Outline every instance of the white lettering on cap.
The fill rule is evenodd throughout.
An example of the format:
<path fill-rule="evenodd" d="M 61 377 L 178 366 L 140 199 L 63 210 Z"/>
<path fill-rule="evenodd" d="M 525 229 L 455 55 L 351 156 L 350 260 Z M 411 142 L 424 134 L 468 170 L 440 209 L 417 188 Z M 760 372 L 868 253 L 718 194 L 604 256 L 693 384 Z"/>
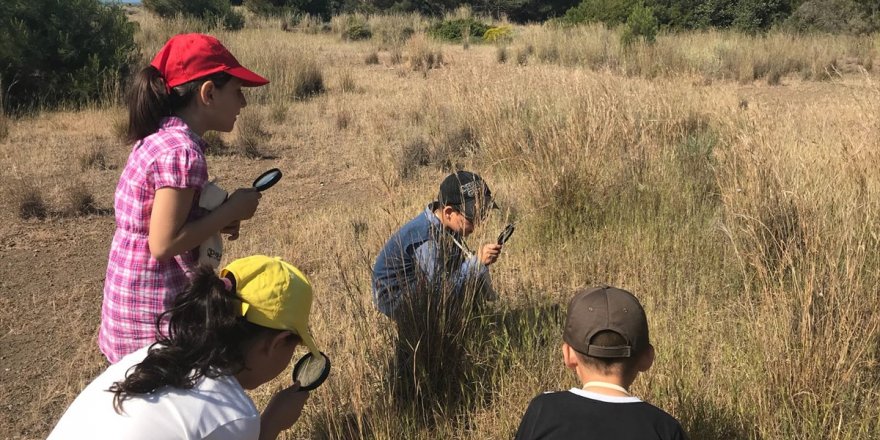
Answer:
<path fill-rule="evenodd" d="M 461 186 L 461 190 L 462 194 L 468 197 L 472 198 L 476 198 L 478 182 L 474 181 L 465 184 Z"/>

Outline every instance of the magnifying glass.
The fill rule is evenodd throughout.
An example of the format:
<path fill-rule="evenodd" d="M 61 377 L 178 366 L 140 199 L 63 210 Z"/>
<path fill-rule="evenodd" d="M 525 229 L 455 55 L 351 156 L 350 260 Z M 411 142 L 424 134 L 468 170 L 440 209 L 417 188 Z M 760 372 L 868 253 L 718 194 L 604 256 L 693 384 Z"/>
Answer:
<path fill-rule="evenodd" d="M 501 233 L 498 238 L 497 243 L 502 246 L 512 235 L 515 229 L 514 223 L 509 223 Z"/>
<path fill-rule="evenodd" d="M 313 390 L 322 384 L 326 380 L 329 375 L 331 367 L 330 359 L 321 351 L 316 355 L 310 351 L 298 361 L 295 365 L 292 372 L 292 377 L 294 381 L 299 381 L 300 385 L 300 390 L 307 391 Z"/>
<path fill-rule="evenodd" d="M 282 172 L 278 168 L 274 168 L 267 171 L 262 174 L 253 182 L 253 186 L 257 191 L 261 192 L 272 187 L 282 178 Z"/>

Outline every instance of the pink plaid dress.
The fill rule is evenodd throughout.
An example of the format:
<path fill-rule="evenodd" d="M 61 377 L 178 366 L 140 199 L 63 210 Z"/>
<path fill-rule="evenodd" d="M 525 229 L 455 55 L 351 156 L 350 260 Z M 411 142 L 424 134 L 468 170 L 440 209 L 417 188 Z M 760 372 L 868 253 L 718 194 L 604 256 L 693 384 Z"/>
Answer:
<path fill-rule="evenodd" d="M 207 144 L 178 117 L 169 117 L 162 120 L 160 130 L 135 144 L 120 178 L 115 194 L 116 229 L 110 251 L 104 289 L 101 326 L 99 333 L 99 347 L 112 364 L 126 355 L 156 340 L 156 321 L 160 313 L 170 307 L 175 297 L 187 287 L 189 273 L 197 266 L 198 256 L 196 248 L 162 263 L 152 257 L 148 245 L 148 230 L 156 190 L 164 187 L 197 189 L 187 222 L 192 221 L 204 214 L 198 205 L 199 194 L 207 181 L 207 166 L 203 151 Z"/>

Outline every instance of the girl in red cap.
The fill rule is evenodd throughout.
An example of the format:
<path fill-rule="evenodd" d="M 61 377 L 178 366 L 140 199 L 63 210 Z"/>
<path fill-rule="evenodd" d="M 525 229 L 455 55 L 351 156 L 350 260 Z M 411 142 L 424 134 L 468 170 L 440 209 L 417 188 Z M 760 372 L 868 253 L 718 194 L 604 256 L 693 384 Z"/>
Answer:
<path fill-rule="evenodd" d="M 266 85 L 268 80 L 243 67 L 216 38 L 201 34 L 183 34 L 170 38 L 149 65 L 137 74 L 129 96 L 129 119 L 127 139 L 135 144 L 115 190 L 116 229 L 111 247 L 105 281 L 99 342 L 100 349 L 111 363 L 156 340 L 156 319 L 185 288 L 198 260 L 198 246 L 217 233 L 227 233 L 230 239 L 237 239 L 239 222 L 252 217 L 258 205 L 260 194 L 252 188 L 237 190 L 218 208 L 209 213 L 199 208 L 198 202 L 208 178 L 203 135 L 208 130 L 227 132 L 232 130 L 239 112 L 247 104 L 241 88 Z"/>

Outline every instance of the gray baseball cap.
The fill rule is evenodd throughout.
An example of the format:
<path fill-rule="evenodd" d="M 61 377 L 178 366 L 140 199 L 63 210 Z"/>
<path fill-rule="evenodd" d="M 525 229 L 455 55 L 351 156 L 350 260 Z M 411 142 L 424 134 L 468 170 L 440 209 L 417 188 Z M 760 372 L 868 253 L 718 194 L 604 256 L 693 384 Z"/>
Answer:
<path fill-rule="evenodd" d="M 588 356 L 602 358 L 629 358 L 641 352 L 649 343 L 649 335 L 646 314 L 637 298 L 628 291 L 608 286 L 599 286 L 583 289 L 577 292 L 570 302 L 563 336 L 563 340 L 578 352 Z M 590 343 L 597 333 L 608 330 L 619 334 L 626 341 L 626 345 L 610 346 L 600 346 Z"/>

